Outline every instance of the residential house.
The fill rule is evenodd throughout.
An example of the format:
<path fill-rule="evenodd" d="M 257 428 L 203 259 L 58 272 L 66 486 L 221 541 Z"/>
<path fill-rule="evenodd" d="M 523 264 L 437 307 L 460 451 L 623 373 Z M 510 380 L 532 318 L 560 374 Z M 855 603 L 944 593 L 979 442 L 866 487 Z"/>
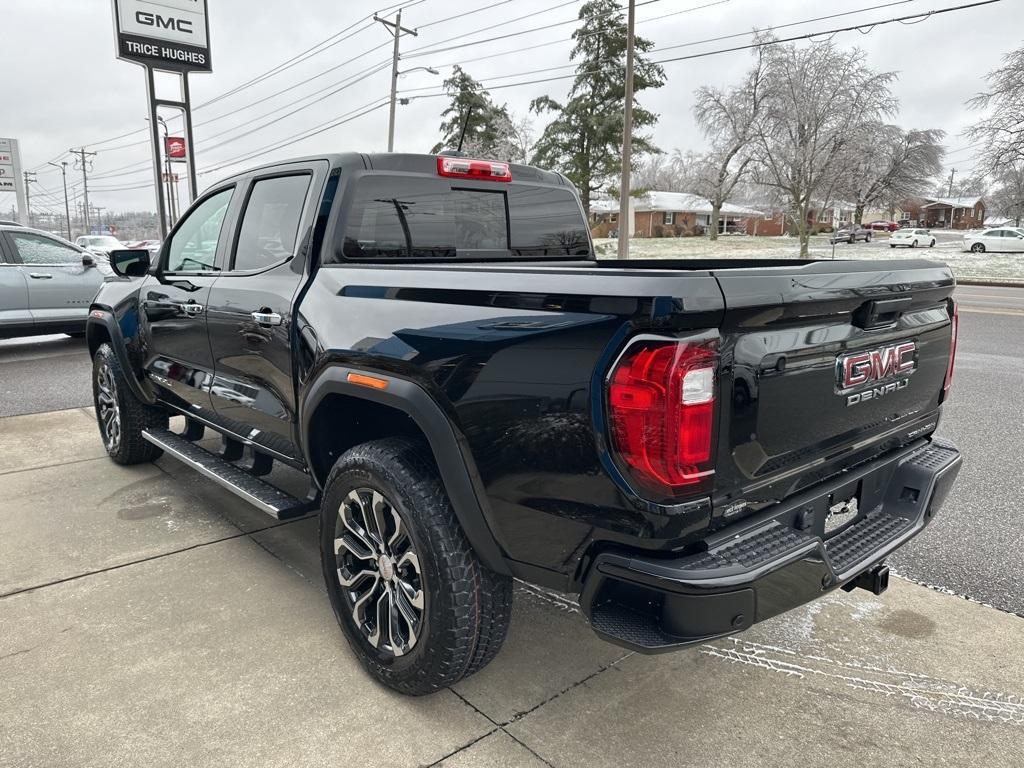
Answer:
<path fill-rule="evenodd" d="M 711 203 L 705 198 L 694 194 L 678 192 L 651 191 L 631 201 L 633 216 L 633 237 L 689 236 L 706 234 L 710 227 L 712 210 Z M 721 208 L 718 229 L 720 233 L 749 233 L 748 219 L 764 219 L 764 214 L 758 210 L 725 202 Z M 591 224 L 593 237 L 608 237 L 612 231 L 617 231 L 619 203 L 615 200 L 600 200 L 591 203 Z"/>
<path fill-rule="evenodd" d="M 901 224 L 930 228 L 974 229 L 984 226 L 986 208 L 983 198 L 978 196 L 963 196 L 947 198 L 933 197 L 912 199 L 904 202 Z"/>

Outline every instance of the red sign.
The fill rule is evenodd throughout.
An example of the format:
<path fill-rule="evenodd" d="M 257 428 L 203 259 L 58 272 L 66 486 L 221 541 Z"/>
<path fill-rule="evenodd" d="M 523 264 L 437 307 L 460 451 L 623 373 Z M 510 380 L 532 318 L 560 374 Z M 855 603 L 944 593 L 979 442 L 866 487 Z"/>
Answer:
<path fill-rule="evenodd" d="M 186 145 L 183 137 L 169 136 L 165 138 L 165 150 L 167 157 L 173 160 L 186 160 Z"/>

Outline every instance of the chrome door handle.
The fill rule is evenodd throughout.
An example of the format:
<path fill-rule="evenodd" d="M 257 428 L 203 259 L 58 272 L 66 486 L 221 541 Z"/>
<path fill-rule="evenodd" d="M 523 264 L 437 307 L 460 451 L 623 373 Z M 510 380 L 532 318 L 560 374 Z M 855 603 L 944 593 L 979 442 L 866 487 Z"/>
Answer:
<path fill-rule="evenodd" d="M 204 306 L 197 303 L 184 303 L 179 305 L 182 311 L 189 316 L 196 316 L 202 313 Z"/>
<path fill-rule="evenodd" d="M 275 312 L 265 312 L 255 311 L 251 313 L 252 317 L 258 324 L 268 326 L 278 326 L 282 324 L 282 316 Z"/>
<path fill-rule="evenodd" d="M 39 273 L 33 272 L 29 273 L 29 277 L 33 279 L 52 279 L 54 275 L 46 273 Z"/>

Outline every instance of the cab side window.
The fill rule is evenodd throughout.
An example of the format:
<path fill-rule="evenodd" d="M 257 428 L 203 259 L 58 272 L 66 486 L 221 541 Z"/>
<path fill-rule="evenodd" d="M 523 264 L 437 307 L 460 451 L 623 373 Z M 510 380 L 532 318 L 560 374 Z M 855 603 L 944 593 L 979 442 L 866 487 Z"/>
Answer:
<path fill-rule="evenodd" d="M 59 265 L 82 264 L 82 258 L 80 252 L 53 239 L 37 234 L 25 232 L 10 232 L 11 238 L 20 261 L 25 264 L 44 265 Z"/>
<path fill-rule="evenodd" d="M 226 189 L 209 197 L 190 213 L 172 237 L 168 247 L 165 271 L 171 272 L 186 271 L 211 271 L 217 269 L 215 262 L 217 249 L 225 216 L 233 193 L 233 189 Z"/>
<path fill-rule="evenodd" d="M 283 261 L 293 255 L 302 213 L 311 177 L 307 174 L 258 179 L 253 185 L 243 214 L 235 253 L 233 269 L 239 271 L 248 271 L 261 269 Z"/>

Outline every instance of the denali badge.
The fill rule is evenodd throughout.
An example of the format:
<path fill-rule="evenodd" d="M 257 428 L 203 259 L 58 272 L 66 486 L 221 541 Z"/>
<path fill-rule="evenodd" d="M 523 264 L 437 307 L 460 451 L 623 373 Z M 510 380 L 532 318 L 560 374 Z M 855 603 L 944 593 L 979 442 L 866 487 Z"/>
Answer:
<path fill-rule="evenodd" d="M 916 368 L 916 344 L 912 342 L 901 342 L 871 350 L 841 355 L 836 360 L 837 394 L 846 396 L 848 406 L 872 399 L 876 399 L 892 392 L 905 388 L 909 383 L 908 377 Z M 876 385 L 859 392 L 851 392 L 867 385 Z M 884 384 L 874 384 L 890 379 L 898 379 Z"/>

